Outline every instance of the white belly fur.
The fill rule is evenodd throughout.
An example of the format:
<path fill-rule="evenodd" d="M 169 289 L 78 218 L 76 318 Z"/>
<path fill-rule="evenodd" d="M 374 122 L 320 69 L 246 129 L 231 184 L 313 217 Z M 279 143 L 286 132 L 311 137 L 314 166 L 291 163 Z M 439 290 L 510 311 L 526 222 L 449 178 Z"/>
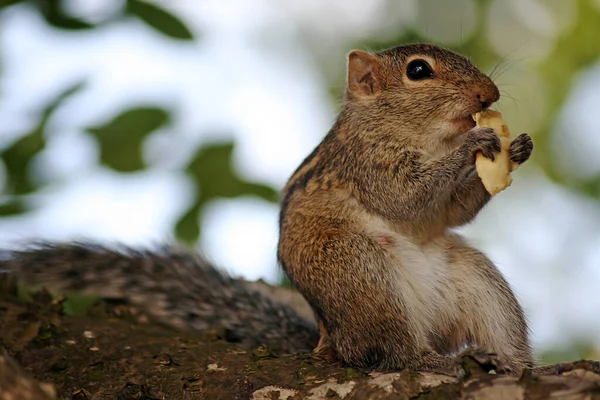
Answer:
<path fill-rule="evenodd" d="M 432 333 L 450 325 L 452 321 L 456 320 L 453 311 L 456 303 L 455 294 L 447 288 L 450 277 L 446 244 L 442 238 L 424 246 L 419 245 L 391 229 L 387 223 L 377 218 L 370 218 L 368 233 L 377 237 L 387 237 L 391 239 L 389 245 L 382 245 L 390 257 L 390 275 L 396 287 L 400 301 L 404 304 L 408 314 L 409 323 L 415 327 L 420 345 L 428 347 L 427 337 Z"/>

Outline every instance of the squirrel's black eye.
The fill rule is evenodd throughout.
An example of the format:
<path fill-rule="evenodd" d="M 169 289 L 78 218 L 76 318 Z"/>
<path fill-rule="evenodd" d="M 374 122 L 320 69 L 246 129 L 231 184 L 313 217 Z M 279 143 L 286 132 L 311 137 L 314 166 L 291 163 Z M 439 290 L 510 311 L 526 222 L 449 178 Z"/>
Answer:
<path fill-rule="evenodd" d="M 425 61 L 421 59 L 417 59 L 412 61 L 408 64 L 406 74 L 409 79 L 414 80 L 420 80 L 432 78 L 434 75 L 430 65 Z"/>

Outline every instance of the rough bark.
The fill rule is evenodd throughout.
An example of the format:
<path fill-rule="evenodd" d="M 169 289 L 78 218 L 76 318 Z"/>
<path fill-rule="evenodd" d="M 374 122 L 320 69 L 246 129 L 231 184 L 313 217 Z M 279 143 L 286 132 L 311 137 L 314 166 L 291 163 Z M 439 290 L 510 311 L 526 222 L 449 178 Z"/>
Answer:
<path fill-rule="evenodd" d="M 585 361 L 554 366 L 544 375 L 533 375 L 529 370 L 519 377 L 485 374 L 474 361 L 465 360 L 466 375 L 461 379 L 444 375 L 406 371 L 387 373 L 363 371 L 330 364 L 308 356 L 275 357 L 266 349 L 243 350 L 228 341 L 218 330 L 204 333 L 183 333 L 152 323 L 134 310 L 123 306 L 99 302 L 80 316 L 64 315 L 62 299 L 54 299 L 43 291 L 27 299 L 13 282 L 4 276 L 0 281 L 0 346 L 7 350 L 0 354 L 0 400 L 49 399 L 362 399 L 547 399 L 600 399 L 600 363 Z"/>

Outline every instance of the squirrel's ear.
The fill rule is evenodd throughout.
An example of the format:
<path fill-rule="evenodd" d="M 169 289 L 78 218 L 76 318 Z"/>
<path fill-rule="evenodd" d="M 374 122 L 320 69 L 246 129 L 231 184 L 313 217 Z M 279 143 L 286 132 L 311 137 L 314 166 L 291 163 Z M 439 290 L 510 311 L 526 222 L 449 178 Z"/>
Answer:
<path fill-rule="evenodd" d="M 363 95 L 371 95 L 378 92 L 380 89 L 380 83 L 375 73 L 376 65 L 378 61 L 375 56 L 363 51 L 357 50 L 353 50 L 348 55 L 347 82 L 348 91 L 351 93 Z"/>

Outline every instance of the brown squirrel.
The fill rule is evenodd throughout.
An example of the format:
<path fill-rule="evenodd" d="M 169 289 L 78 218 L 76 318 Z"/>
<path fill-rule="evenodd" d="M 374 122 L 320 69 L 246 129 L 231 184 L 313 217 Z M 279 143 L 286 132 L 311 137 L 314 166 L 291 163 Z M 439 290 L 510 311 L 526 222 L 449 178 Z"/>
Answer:
<path fill-rule="evenodd" d="M 430 45 L 405 45 L 373 54 L 356 50 L 349 53 L 346 90 L 342 109 L 332 129 L 294 173 L 285 189 L 280 219 L 279 261 L 291 280 L 311 305 L 319 321 L 321 337 L 316 352 L 352 365 L 367 367 L 435 370 L 449 368 L 457 361 L 446 355 L 458 351 L 466 344 L 475 345 L 496 354 L 507 369 L 516 372 L 533 363 L 526 321 L 522 309 L 509 286 L 492 262 L 450 229 L 470 222 L 490 199 L 475 169 L 475 157 L 478 152 L 491 159 L 500 148 L 499 139 L 491 128 L 476 128 L 471 115 L 486 109 L 500 98 L 495 84 L 466 58 L 451 51 Z M 531 138 L 523 133 L 513 141 L 510 150 L 511 160 L 520 164 L 528 159 L 533 149 Z"/>
<path fill-rule="evenodd" d="M 0 253 L 0 269 L 12 271 L 29 281 L 62 292 L 76 291 L 129 301 L 160 321 L 179 328 L 201 330 L 224 326 L 231 340 L 249 348 L 263 343 L 279 353 L 309 352 L 317 346 L 314 353 L 358 367 L 395 369 L 454 370 L 457 358 L 450 355 L 468 344 L 497 355 L 498 362 L 514 373 L 533 363 L 524 314 L 512 291 L 492 262 L 448 229 L 469 223 L 490 198 L 473 167 L 477 151 L 492 159 L 501 146 L 495 133 L 490 128 L 475 128 L 471 115 L 487 108 L 500 97 L 496 85 L 464 57 L 434 45 L 405 45 L 373 54 L 355 50 L 348 55 L 347 87 L 341 113 L 330 132 L 294 173 L 286 187 L 281 208 L 278 257 L 286 273 L 317 315 L 318 326 L 295 307 L 249 282 L 225 276 L 197 254 L 175 248 L 147 251 L 80 244 L 44 244 L 23 250 Z M 510 147 L 511 160 L 525 163 L 534 148 L 530 136 L 521 134 Z"/>

